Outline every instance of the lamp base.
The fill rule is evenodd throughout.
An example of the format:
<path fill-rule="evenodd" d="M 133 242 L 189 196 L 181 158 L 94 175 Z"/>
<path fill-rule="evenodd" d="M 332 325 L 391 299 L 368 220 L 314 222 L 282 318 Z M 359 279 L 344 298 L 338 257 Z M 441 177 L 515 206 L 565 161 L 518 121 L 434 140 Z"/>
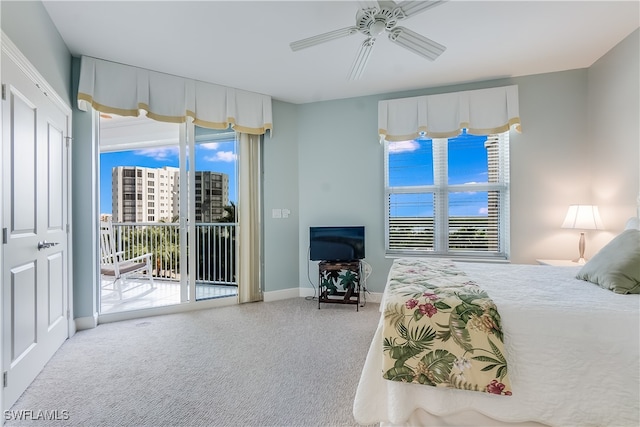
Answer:
<path fill-rule="evenodd" d="M 585 236 L 584 232 L 581 232 L 579 242 L 579 258 L 571 261 L 575 262 L 580 265 L 584 265 L 586 263 L 586 259 L 584 258 L 585 248 Z"/>

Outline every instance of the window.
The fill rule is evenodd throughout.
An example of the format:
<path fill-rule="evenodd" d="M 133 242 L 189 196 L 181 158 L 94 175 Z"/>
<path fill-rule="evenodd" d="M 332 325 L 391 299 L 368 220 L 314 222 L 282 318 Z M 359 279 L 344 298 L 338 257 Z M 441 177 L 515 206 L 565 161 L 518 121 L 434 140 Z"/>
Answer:
<path fill-rule="evenodd" d="M 385 142 L 386 251 L 388 255 L 442 256 L 476 258 L 509 258 L 509 143 L 508 132 L 486 136 L 468 135 L 465 129 L 458 137 L 446 139 L 419 138 L 412 141 Z"/>

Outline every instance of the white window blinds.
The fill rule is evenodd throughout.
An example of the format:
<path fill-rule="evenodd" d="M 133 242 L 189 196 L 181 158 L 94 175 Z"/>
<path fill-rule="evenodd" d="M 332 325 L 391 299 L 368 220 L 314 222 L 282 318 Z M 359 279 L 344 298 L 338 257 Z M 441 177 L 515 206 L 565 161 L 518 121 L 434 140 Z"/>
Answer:
<path fill-rule="evenodd" d="M 385 143 L 386 253 L 392 256 L 425 255 L 480 258 L 509 258 L 509 137 L 508 132 L 486 136 L 473 136 L 464 131 L 457 138 L 441 139 L 420 138 L 410 141 Z"/>

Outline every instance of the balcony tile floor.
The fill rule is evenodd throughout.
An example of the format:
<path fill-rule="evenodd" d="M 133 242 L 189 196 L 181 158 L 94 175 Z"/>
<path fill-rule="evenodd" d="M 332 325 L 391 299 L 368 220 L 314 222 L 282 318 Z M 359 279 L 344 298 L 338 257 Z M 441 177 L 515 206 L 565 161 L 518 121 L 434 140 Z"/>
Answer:
<path fill-rule="evenodd" d="M 147 280 L 143 279 L 128 279 L 124 286 L 123 298 L 119 299 L 118 292 L 111 289 L 110 281 L 102 281 L 103 286 L 101 292 L 101 314 L 141 309 L 178 304 L 180 303 L 180 284 L 175 281 L 158 279 L 154 279 L 154 288 L 152 288 Z M 202 284 L 196 284 L 196 300 L 237 296 L 237 286 Z"/>

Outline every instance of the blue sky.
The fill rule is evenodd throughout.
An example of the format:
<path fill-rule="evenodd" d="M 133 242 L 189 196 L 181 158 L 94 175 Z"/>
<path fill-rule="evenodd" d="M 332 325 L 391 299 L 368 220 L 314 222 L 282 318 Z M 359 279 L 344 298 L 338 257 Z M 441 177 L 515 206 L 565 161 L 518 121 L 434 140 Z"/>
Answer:
<path fill-rule="evenodd" d="M 106 214 L 112 214 L 111 187 L 111 172 L 113 167 L 120 166 L 138 166 L 156 168 L 160 168 L 164 166 L 179 167 L 179 155 L 178 146 L 163 147 L 126 151 L 102 153 L 100 157 L 100 212 Z M 236 202 L 236 186 L 235 171 L 237 158 L 234 141 L 223 141 L 225 142 L 202 143 L 196 145 L 195 161 L 196 171 L 212 171 L 226 173 L 229 177 L 229 197 L 230 201 Z"/>
<path fill-rule="evenodd" d="M 432 143 L 428 138 L 418 140 L 390 143 L 389 153 L 390 186 L 428 185 L 433 184 Z M 139 166 L 157 168 L 165 166 L 179 167 L 178 146 L 156 148 L 106 153 L 100 155 L 100 212 L 108 214 L 112 213 L 111 200 L 111 169 L 116 166 Z M 449 141 L 449 152 L 448 167 L 450 184 L 459 184 L 481 182 L 487 182 L 486 150 L 483 145 L 486 137 L 463 134 Z M 236 154 L 234 140 L 225 142 L 203 143 L 196 145 L 196 171 L 206 170 L 227 173 L 229 177 L 230 200 L 236 203 Z M 487 192 L 464 192 L 450 195 L 449 215 L 456 216 L 486 215 Z M 425 197 L 408 194 L 395 197 L 396 208 L 392 211 L 392 215 L 405 216 L 433 216 L 432 200 L 425 199 Z"/>
<path fill-rule="evenodd" d="M 399 186 L 434 185 L 433 168 L 433 145 L 431 139 L 417 139 L 417 140 L 389 143 L 389 183 L 391 187 Z M 448 184 L 484 183 L 488 182 L 487 155 L 484 146 L 487 136 L 469 136 L 466 132 L 455 138 L 450 138 L 448 144 Z M 483 216 L 487 214 L 487 192 L 461 192 L 449 194 L 449 216 Z M 433 216 L 433 198 L 415 194 L 392 195 L 391 204 L 391 216 Z"/>

